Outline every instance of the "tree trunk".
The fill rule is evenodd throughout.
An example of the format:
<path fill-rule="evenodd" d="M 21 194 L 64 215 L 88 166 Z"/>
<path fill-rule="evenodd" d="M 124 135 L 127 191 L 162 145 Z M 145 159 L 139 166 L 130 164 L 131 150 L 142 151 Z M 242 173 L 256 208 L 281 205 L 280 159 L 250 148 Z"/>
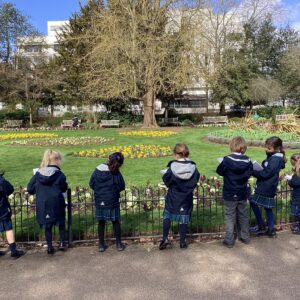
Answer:
<path fill-rule="evenodd" d="M 143 127 L 146 128 L 156 128 L 158 127 L 155 116 L 155 95 L 152 88 L 148 90 L 148 92 L 143 96 L 144 114 Z"/>
<path fill-rule="evenodd" d="M 226 104 L 222 103 L 220 105 L 220 110 L 219 114 L 222 115 L 226 114 L 225 113 L 225 105 Z"/>
<path fill-rule="evenodd" d="M 30 107 L 29 110 L 29 118 L 30 126 L 34 125 L 33 124 L 33 118 L 32 107 Z"/>
<path fill-rule="evenodd" d="M 53 119 L 54 116 L 54 105 L 50 105 L 50 114 Z"/>

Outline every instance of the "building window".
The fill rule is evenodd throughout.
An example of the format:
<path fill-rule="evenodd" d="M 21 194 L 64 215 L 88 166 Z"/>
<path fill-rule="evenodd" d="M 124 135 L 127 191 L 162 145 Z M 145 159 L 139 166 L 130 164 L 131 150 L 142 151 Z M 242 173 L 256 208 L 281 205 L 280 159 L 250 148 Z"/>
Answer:
<path fill-rule="evenodd" d="M 30 53 L 38 53 L 42 51 L 42 46 L 40 45 L 26 45 L 24 48 L 25 52 Z"/>

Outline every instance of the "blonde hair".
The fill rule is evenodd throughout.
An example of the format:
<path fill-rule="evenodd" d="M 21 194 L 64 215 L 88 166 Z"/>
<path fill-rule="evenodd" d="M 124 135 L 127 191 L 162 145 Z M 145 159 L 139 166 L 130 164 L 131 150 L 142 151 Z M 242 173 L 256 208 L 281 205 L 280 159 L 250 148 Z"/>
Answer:
<path fill-rule="evenodd" d="M 293 154 L 291 157 L 291 163 L 293 167 L 293 170 L 294 174 L 300 177 L 300 154 Z"/>
<path fill-rule="evenodd" d="M 231 151 L 234 152 L 240 153 L 244 154 L 245 153 L 247 149 L 247 145 L 245 139 L 243 137 L 239 136 L 234 138 L 230 141 L 229 146 Z"/>
<path fill-rule="evenodd" d="M 190 153 L 189 152 L 189 147 L 188 149 L 187 145 L 183 144 L 176 144 L 173 150 L 173 154 L 176 155 L 180 156 L 182 158 L 188 158 Z"/>
<path fill-rule="evenodd" d="M 55 164 L 56 165 L 62 162 L 62 154 L 60 152 L 51 150 L 52 149 L 49 149 L 45 151 L 43 157 L 40 167 L 42 168 L 47 166 L 51 164 Z"/>

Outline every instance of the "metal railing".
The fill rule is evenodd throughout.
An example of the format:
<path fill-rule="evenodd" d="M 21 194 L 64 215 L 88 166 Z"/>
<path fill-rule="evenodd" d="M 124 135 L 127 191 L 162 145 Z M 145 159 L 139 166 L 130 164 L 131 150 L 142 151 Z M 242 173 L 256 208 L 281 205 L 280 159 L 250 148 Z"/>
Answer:
<path fill-rule="evenodd" d="M 144 238 L 153 238 L 161 236 L 162 230 L 164 201 L 167 190 L 164 186 L 152 187 L 141 188 L 133 187 L 122 193 L 120 201 L 121 213 L 122 234 L 123 238 L 133 239 Z M 189 235 L 194 236 L 217 234 L 224 233 L 224 213 L 222 195 L 222 187 L 220 181 L 213 178 L 208 180 L 202 178 L 199 185 L 194 192 L 192 220 L 189 226 Z M 96 239 L 98 234 L 97 221 L 95 217 L 95 209 L 92 190 L 77 187 L 71 191 L 70 188 L 67 193 L 66 204 L 66 212 L 67 234 L 69 243 L 80 241 L 90 241 Z M 44 233 L 36 222 L 36 210 L 35 199 L 27 194 L 23 189 L 18 192 L 15 192 L 11 200 L 12 215 L 12 219 L 17 242 L 28 243 L 37 243 L 44 240 Z M 277 226 L 290 223 L 290 204 L 289 206 L 290 189 L 285 181 L 281 181 L 278 190 L 276 198 L 276 206 L 274 210 Z M 113 237 L 112 225 L 108 221 L 105 235 L 109 238 Z M 178 224 L 173 222 L 170 234 L 178 235 Z M 251 223 L 255 223 L 254 217 L 251 212 L 248 204 L 248 210 Z M 54 230 L 54 237 L 59 234 Z"/>

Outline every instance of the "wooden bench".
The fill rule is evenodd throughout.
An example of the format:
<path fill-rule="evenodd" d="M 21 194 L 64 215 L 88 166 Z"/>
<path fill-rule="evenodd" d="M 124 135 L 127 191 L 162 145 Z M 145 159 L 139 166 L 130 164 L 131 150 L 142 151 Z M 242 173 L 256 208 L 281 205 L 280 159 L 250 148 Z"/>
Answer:
<path fill-rule="evenodd" d="M 295 122 L 296 120 L 296 118 L 294 114 L 283 114 L 279 115 L 276 115 L 275 118 L 275 122 L 287 122 L 285 121 Z"/>
<path fill-rule="evenodd" d="M 202 125 L 203 124 L 205 124 L 210 125 L 208 124 L 217 125 L 224 125 L 228 124 L 228 117 L 226 116 L 211 116 L 207 117 L 203 117 Z"/>
<path fill-rule="evenodd" d="M 100 126 L 103 127 L 120 127 L 120 120 L 101 120 Z"/>
<path fill-rule="evenodd" d="M 23 120 L 6 120 L 6 123 L 4 125 L 5 128 L 21 128 L 23 124 Z"/>
<path fill-rule="evenodd" d="M 63 120 L 61 124 L 61 128 L 79 128 L 81 123 L 81 121 L 79 118 L 78 123 L 76 126 L 73 126 L 74 122 L 74 120 Z"/>
<path fill-rule="evenodd" d="M 178 117 L 173 117 L 175 118 L 163 118 L 159 119 L 159 124 L 164 125 L 174 125 L 178 126 L 179 122 L 178 121 Z"/>

